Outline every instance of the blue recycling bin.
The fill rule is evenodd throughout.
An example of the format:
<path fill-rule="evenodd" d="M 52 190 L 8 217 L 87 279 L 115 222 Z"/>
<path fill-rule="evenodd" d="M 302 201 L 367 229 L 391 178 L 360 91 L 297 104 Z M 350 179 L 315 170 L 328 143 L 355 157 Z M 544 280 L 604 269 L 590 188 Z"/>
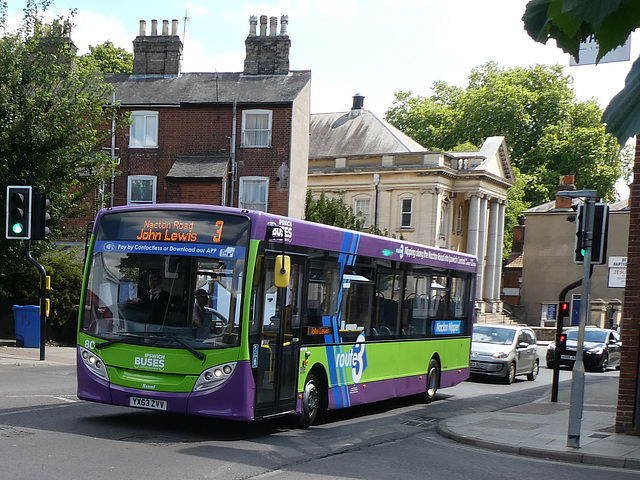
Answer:
<path fill-rule="evenodd" d="M 15 333 L 16 345 L 28 348 L 40 348 L 40 317 L 39 306 L 30 305 L 24 306 L 13 305 L 13 309 L 15 322 Z"/>

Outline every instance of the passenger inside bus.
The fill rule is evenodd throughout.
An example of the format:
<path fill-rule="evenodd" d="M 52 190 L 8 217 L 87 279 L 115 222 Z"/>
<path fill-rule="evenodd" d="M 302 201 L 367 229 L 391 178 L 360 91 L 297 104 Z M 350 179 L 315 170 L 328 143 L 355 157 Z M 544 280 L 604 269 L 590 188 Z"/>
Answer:
<path fill-rule="evenodd" d="M 192 320 L 191 324 L 196 327 L 201 328 L 210 322 L 211 318 L 211 314 L 205 310 L 205 307 L 208 306 L 209 300 L 209 296 L 204 288 L 196 289 L 193 310 Z"/>

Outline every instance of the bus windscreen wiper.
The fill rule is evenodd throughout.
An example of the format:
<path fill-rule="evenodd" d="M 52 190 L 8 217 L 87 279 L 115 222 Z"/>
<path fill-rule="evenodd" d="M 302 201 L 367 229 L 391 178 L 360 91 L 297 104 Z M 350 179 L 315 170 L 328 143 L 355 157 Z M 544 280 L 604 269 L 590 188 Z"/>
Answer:
<path fill-rule="evenodd" d="M 206 359 L 206 355 L 199 351 L 194 348 L 189 344 L 175 335 L 175 334 L 163 332 L 144 332 L 148 336 L 153 336 L 162 338 L 166 338 L 174 341 L 184 347 L 197 358 L 204 361 Z"/>
<path fill-rule="evenodd" d="M 150 336 L 170 339 L 184 347 L 197 358 L 204 361 L 206 359 L 206 355 L 200 352 L 174 334 L 162 332 L 146 332 L 140 333 L 120 332 L 118 338 L 113 338 L 107 341 L 95 345 L 97 349 L 103 348 L 122 341 L 126 338 L 146 339 L 150 337 Z"/>
<path fill-rule="evenodd" d="M 113 338 L 107 341 L 100 343 L 95 343 L 95 347 L 99 349 L 120 342 L 125 339 L 122 337 L 141 338 L 146 338 L 138 334 L 127 332 L 119 332 L 117 338 Z"/>

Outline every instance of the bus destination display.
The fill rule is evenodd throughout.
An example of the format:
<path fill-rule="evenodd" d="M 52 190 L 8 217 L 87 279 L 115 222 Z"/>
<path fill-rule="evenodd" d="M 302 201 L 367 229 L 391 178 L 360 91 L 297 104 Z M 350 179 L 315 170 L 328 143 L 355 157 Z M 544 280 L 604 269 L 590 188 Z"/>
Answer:
<path fill-rule="evenodd" d="M 199 234 L 194 229 L 194 221 L 188 222 L 184 222 L 177 220 L 172 222 L 144 220 L 144 223 L 135 239 L 143 241 L 172 242 L 200 243 L 204 242 L 209 243 L 220 243 L 222 236 L 225 221 L 221 220 L 216 221 L 213 235 L 206 239 L 199 239 Z"/>
<path fill-rule="evenodd" d="M 103 216 L 97 234 L 97 241 L 117 239 L 121 241 L 165 243 L 232 245 L 244 246 L 248 243 L 249 223 L 248 218 L 238 215 L 192 211 L 155 210 L 107 214 Z"/>

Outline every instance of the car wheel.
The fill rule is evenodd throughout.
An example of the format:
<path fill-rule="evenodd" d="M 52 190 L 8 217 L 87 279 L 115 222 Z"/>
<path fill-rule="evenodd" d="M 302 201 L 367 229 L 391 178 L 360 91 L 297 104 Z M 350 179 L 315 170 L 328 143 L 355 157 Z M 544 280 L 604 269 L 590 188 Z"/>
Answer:
<path fill-rule="evenodd" d="M 604 372 L 607 370 L 608 364 L 608 355 L 605 353 L 604 352 L 603 357 L 601 363 L 599 367 L 599 371 Z"/>
<path fill-rule="evenodd" d="M 514 362 L 513 362 L 509 364 L 509 366 L 507 374 L 503 378 L 503 383 L 507 384 L 508 385 L 513 383 L 515 379 L 516 373 L 516 366 Z"/>
<path fill-rule="evenodd" d="M 547 361 L 546 362 L 546 368 L 549 369 L 553 369 L 554 367 L 554 366 L 553 362 Z"/>
<path fill-rule="evenodd" d="M 535 381 L 536 378 L 539 372 L 539 362 L 540 361 L 536 360 L 531 373 L 527 374 L 527 380 L 531 381 Z"/>

